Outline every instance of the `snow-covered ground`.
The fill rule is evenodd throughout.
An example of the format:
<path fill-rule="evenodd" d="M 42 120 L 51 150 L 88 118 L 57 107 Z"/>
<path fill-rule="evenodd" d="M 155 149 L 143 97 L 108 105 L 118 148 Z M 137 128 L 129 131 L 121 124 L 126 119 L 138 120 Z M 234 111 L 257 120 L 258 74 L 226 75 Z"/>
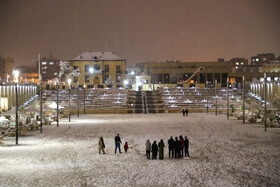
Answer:
<path fill-rule="evenodd" d="M 227 120 L 225 115 L 219 115 L 200 113 L 190 113 L 188 117 L 184 117 L 180 114 L 142 114 L 120 115 L 116 114 L 100 115 L 82 115 L 78 118 L 73 116 L 70 123 L 67 118 L 62 120 L 58 128 L 55 123 L 49 126 L 45 126 L 41 135 L 39 131 L 33 131 L 19 138 L 19 146 L 14 146 L 15 138 L 6 138 L 0 149 L 0 186 L 280 186 L 280 129 L 269 129 L 266 133 L 260 124 L 248 124 L 244 125 L 239 121 L 233 119 Z M 168 159 L 166 147 L 164 160 L 146 160 L 145 155 L 145 145 L 146 139 L 159 141 L 164 138 L 165 145 L 171 135 L 174 137 L 179 135 L 188 136 L 190 141 L 190 159 Z M 114 154 L 114 137 L 119 132 L 123 142 L 127 141 L 130 148 L 127 154 Z M 103 135 L 106 146 L 106 155 L 98 154 L 98 138 Z"/>

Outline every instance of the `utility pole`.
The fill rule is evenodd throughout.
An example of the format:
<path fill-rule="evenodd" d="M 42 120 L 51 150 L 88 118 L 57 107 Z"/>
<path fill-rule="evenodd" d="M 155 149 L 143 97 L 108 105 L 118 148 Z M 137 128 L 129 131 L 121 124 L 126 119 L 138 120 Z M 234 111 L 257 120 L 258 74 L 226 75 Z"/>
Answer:
<path fill-rule="evenodd" d="M 229 120 L 229 78 L 227 78 L 227 120 Z"/>
<path fill-rule="evenodd" d="M 39 82 L 40 96 L 40 133 L 42 133 L 42 124 L 43 126 L 42 119 L 43 118 L 42 111 L 42 81 L 41 68 L 40 53 L 39 56 Z"/>

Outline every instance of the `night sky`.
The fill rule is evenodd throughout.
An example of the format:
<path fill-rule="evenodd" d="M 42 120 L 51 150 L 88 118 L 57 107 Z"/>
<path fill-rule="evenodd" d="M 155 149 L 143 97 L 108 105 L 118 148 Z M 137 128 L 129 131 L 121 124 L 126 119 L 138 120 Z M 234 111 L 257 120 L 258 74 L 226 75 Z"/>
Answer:
<path fill-rule="evenodd" d="M 249 58 L 259 53 L 265 53 L 272 52 L 280 56 L 280 0 L 275 0 L 0 0 L 0 55 L 7 57 L 14 56 L 16 65 L 23 65 L 32 64 L 32 59 L 37 59 L 39 53 L 43 56 L 48 56 L 51 50 L 53 56 L 64 59 L 71 59 L 88 49 L 92 51 L 113 51 L 119 56 L 128 60 L 128 65 L 149 61 L 179 60 L 184 61 L 215 61 L 219 58 L 229 59 L 235 57 L 242 57 Z"/>

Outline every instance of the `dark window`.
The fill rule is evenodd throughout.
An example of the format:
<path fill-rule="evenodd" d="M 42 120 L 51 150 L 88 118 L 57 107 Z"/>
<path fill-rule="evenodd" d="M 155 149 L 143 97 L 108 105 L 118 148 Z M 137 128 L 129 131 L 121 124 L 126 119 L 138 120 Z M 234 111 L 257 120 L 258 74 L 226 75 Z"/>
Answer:
<path fill-rule="evenodd" d="M 227 86 L 227 82 L 228 74 L 226 73 L 222 73 L 222 87 L 226 87 Z"/>
<path fill-rule="evenodd" d="M 89 65 L 85 65 L 85 72 L 88 73 L 89 71 Z"/>
<path fill-rule="evenodd" d="M 156 74 L 156 78 L 158 83 L 162 83 L 162 74 Z"/>
<path fill-rule="evenodd" d="M 203 84 L 204 84 L 206 79 L 204 78 L 206 78 L 205 75 L 206 77 L 205 73 L 201 73 L 200 76 L 200 83 Z"/>
<path fill-rule="evenodd" d="M 179 69 L 182 69 L 184 67 L 182 66 L 178 66 Z"/>
<path fill-rule="evenodd" d="M 219 83 L 221 82 L 220 77 L 220 73 L 215 73 L 214 75 L 214 79 L 218 81 L 216 82 Z"/>
<path fill-rule="evenodd" d="M 77 83 L 78 81 L 78 77 L 73 77 L 73 82 Z"/>
<path fill-rule="evenodd" d="M 99 64 L 95 64 L 94 66 L 94 70 L 100 70 L 100 65 Z"/>
<path fill-rule="evenodd" d="M 168 74 L 164 74 L 164 83 L 168 83 L 169 85 L 170 81 L 170 75 Z"/>
<path fill-rule="evenodd" d="M 105 72 L 109 72 L 109 65 L 105 65 Z"/>
<path fill-rule="evenodd" d="M 213 84 L 214 82 L 213 78 L 213 74 L 211 73 L 207 73 L 207 80 L 209 84 Z"/>
<path fill-rule="evenodd" d="M 90 78 L 89 75 L 85 75 L 85 82 L 90 82 Z"/>
<path fill-rule="evenodd" d="M 105 75 L 105 79 L 106 81 L 109 77 L 109 75 Z"/>
<path fill-rule="evenodd" d="M 78 66 L 74 66 L 74 68 L 73 66 L 74 70 L 78 69 Z"/>
<path fill-rule="evenodd" d="M 118 71 L 120 71 L 120 66 L 118 64 L 116 67 L 117 72 Z"/>

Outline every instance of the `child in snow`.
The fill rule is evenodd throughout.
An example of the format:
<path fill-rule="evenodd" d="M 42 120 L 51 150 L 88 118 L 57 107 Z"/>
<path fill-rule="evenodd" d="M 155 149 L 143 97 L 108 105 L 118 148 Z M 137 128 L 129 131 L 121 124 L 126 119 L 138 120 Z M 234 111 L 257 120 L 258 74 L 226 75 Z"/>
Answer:
<path fill-rule="evenodd" d="M 125 153 L 127 153 L 127 151 L 129 147 L 128 148 L 128 144 L 129 143 L 125 142 L 124 147 Z"/>

